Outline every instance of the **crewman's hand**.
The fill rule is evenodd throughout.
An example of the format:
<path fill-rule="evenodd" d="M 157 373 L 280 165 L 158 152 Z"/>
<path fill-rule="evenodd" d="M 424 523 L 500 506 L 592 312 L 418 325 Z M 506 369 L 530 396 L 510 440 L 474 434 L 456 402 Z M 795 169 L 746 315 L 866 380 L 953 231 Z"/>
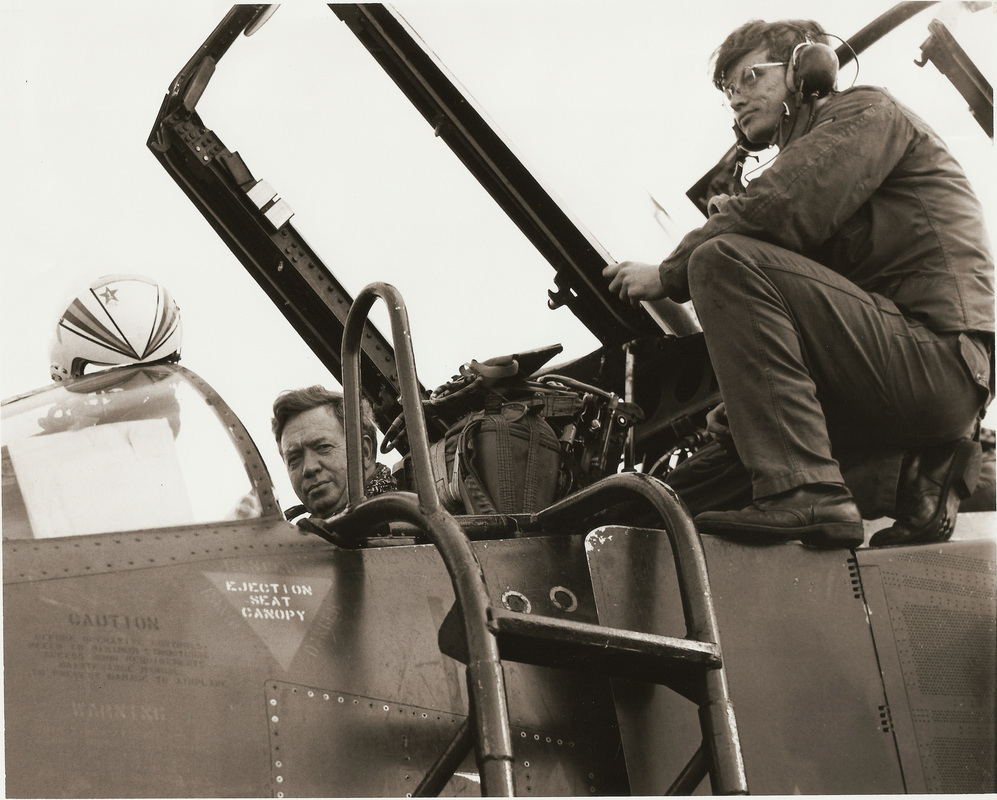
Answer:
<path fill-rule="evenodd" d="M 665 298 L 666 294 L 660 278 L 658 265 L 632 261 L 623 261 L 604 267 L 603 276 L 610 281 L 609 286 L 610 291 L 619 296 L 621 300 L 629 302 L 634 305 L 643 300 L 655 300 Z"/>
<path fill-rule="evenodd" d="M 723 449 L 729 452 L 736 452 L 727 417 L 725 405 L 722 401 L 721 403 L 709 412 L 706 417 L 707 427 L 707 432 L 711 435 L 714 440 L 718 442 Z"/>

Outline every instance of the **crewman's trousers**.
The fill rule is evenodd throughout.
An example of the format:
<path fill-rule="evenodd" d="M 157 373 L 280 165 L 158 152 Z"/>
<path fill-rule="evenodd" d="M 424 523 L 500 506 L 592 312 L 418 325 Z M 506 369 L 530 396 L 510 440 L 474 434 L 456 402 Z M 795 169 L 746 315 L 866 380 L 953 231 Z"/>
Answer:
<path fill-rule="evenodd" d="M 937 333 L 904 315 L 889 298 L 864 291 L 841 275 L 794 252 L 744 236 L 726 235 L 710 240 L 695 251 L 689 263 L 689 290 L 704 333 L 739 459 L 749 474 L 754 500 L 815 482 L 844 482 L 836 453 L 887 453 L 897 475 L 901 454 L 950 441 L 972 431 L 988 398 L 989 358 L 985 338 L 957 333 Z M 679 467 L 675 489 L 682 495 L 681 485 L 691 477 Z"/>

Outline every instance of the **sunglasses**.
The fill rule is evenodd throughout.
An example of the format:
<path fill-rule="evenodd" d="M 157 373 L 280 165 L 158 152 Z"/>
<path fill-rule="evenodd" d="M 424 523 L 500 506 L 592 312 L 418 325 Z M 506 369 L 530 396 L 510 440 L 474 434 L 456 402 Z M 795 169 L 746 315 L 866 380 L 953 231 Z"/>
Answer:
<path fill-rule="evenodd" d="M 741 70 L 739 75 L 728 83 L 721 86 L 721 90 L 728 100 L 732 100 L 735 91 L 739 93 L 755 84 L 759 76 L 755 71 L 767 68 L 787 65 L 789 62 L 782 61 L 780 62 L 770 62 L 762 63 L 746 66 Z"/>

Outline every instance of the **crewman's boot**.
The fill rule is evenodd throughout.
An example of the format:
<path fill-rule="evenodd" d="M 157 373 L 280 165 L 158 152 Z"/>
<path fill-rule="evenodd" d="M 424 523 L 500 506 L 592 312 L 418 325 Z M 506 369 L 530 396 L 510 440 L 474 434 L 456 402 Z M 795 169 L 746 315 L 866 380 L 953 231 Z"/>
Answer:
<path fill-rule="evenodd" d="M 929 543 L 947 541 L 953 533 L 960 501 L 970 496 L 976 487 L 981 470 L 982 452 L 980 444 L 970 438 L 963 438 L 931 449 L 909 454 L 904 458 L 897 498 L 897 515 L 894 525 L 877 532 L 869 542 L 872 547 Z"/>
<path fill-rule="evenodd" d="M 782 542 L 798 540 L 805 544 L 827 548 L 853 548 L 864 542 L 864 530 L 861 515 L 849 491 L 843 484 L 818 483 L 801 486 L 787 492 L 756 500 L 746 508 L 735 511 L 710 511 L 699 514 L 693 519 L 700 532 L 748 541 L 766 543 Z"/>

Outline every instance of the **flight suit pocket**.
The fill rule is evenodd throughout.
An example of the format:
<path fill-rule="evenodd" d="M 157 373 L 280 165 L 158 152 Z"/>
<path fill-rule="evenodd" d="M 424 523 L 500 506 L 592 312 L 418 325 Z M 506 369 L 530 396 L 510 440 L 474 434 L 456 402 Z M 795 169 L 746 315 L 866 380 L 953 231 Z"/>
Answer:
<path fill-rule="evenodd" d="M 978 336 L 973 336 L 962 332 L 958 337 L 959 349 L 963 360 L 969 370 L 973 380 L 981 388 L 981 396 L 988 405 L 994 395 L 993 376 L 992 345 L 989 349 Z"/>

